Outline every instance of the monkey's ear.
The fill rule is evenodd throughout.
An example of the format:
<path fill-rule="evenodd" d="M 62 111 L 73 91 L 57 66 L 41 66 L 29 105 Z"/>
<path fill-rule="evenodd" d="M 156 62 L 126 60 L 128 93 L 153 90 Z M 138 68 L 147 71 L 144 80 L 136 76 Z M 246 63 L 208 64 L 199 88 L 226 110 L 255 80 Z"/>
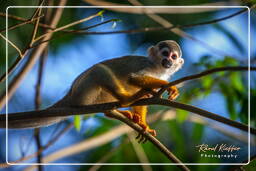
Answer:
<path fill-rule="evenodd" d="M 147 49 L 148 55 L 150 57 L 154 57 L 156 54 L 155 48 L 156 47 L 152 46 Z"/>

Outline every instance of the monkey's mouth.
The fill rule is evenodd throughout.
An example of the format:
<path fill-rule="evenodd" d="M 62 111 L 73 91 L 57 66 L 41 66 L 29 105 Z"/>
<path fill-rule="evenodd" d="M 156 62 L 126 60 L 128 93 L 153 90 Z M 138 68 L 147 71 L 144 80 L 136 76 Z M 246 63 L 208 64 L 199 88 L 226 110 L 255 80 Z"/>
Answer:
<path fill-rule="evenodd" d="M 173 64 L 172 61 L 171 61 L 166 58 L 164 58 L 161 62 L 162 66 L 165 68 L 170 68 L 172 65 Z"/>

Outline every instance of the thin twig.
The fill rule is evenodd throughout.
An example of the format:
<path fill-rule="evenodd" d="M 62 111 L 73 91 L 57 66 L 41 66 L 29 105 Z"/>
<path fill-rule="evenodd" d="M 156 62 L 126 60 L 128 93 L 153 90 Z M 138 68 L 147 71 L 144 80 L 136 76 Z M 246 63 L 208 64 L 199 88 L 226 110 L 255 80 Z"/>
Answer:
<path fill-rule="evenodd" d="M 6 29 L 6 28 L 0 30 L 0 32 L 6 32 L 6 30 L 10 31 L 17 28 L 22 26 L 28 24 L 32 23 L 36 20 L 43 17 L 45 15 L 41 15 L 41 16 L 36 17 L 25 21 L 21 23 L 16 24 L 11 26 Z"/>
<path fill-rule="evenodd" d="M 13 47 L 16 49 L 20 56 L 24 56 L 23 55 L 20 49 L 13 43 L 5 37 L 0 33 L 0 37 L 1 37 L 5 40 Z"/>
<path fill-rule="evenodd" d="M 196 13 L 209 12 L 213 11 L 220 10 L 220 8 L 212 8 L 214 7 L 209 8 L 209 7 L 207 9 L 207 6 L 222 6 L 232 5 L 232 3 L 228 2 L 213 2 L 215 3 L 210 3 L 200 4 L 200 6 L 205 6 L 205 8 L 195 8 L 197 7 L 191 8 L 182 8 L 184 9 L 179 8 L 175 8 L 171 7 L 167 8 L 163 8 L 151 7 L 153 13 L 164 14 L 185 14 Z M 144 12 L 142 8 L 128 8 L 131 7 L 130 5 L 126 4 L 115 3 L 106 1 L 98 0 L 97 1 L 93 0 L 82 0 L 85 2 L 94 6 L 108 6 L 107 9 L 112 11 L 119 12 L 134 14 L 144 14 Z M 110 6 L 125 6 L 123 5 L 127 6 L 127 9 L 126 7 L 118 8 L 114 8 Z"/>
<path fill-rule="evenodd" d="M 112 117 L 121 121 L 125 123 L 132 128 L 138 132 L 140 132 L 148 140 L 164 154 L 168 159 L 177 164 L 177 168 L 178 167 L 182 170 L 190 171 L 188 170 L 191 170 L 187 167 L 166 147 L 156 138 L 149 133 L 144 131 L 140 126 L 130 120 L 129 119 L 118 112 L 116 111 L 110 111 L 109 114 Z"/>
<path fill-rule="evenodd" d="M 84 22 L 90 20 L 94 18 L 102 15 L 103 11 L 101 11 L 97 13 L 88 17 L 86 17 L 77 21 L 73 22 L 68 24 L 55 29 L 44 34 L 36 38 L 35 41 L 36 42 L 43 38 L 49 34 L 51 34 L 65 29 L 73 26 Z"/>
<path fill-rule="evenodd" d="M 250 70 L 255 71 L 256 69 L 256 67 L 250 67 L 250 68 L 247 66 L 229 66 L 227 67 L 220 67 L 207 70 L 204 71 L 200 73 L 187 76 L 176 80 L 171 82 L 166 86 L 165 86 L 156 94 L 156 98 L 157 97 L 161 96 L 166 89 L 171 86 L 176 85 L 180 83 L 185 81 L 197 79 L 210 74 L 218 72 L 229 71 L 248 71 Z"/>
<path fill-rule="evenodd" d="M 34 28 L 32 34 L 31 40 L 29 44 L 29 46 L 30 48 L 33 44 L 35 40 L 36 35 L 38 30 L 38 27 L 40 19 L 39 17 L 36 21 L 36 24 L 35 22 Z M 38 16 L 42 15 L 41 14 L 42 8 L 37 8 L 36 11 L 38 11 L 38 15 L 36 12 L 33 17 Z"/>
<path fill-rule="evenodd" d="M 8 13 L 8 17 L 6 13 L 4 13 L 0 12 L 0 16 L 2 17 L 6 17 L 6 15 L 9 19 L 13 19 L 19 21 L 25 22 L 29 20 L 31 19 L 26 19 L 21 17 L 9 14 Z M 45 28 L 54 30 L 52 29 L 56 29 L 55 28 L 50 26 L 50 25 L 42 23 L 39 23 L 39 26 Z M 34 24 L 30 22 L 28 23 L 26 24 Z"/>
<path fill-rule="evenodd" d="M 107 23 L 116 21 L 116 19 L 111 19 L 106 21 L 90 26 L 86 27 L 76 30 L 60 30 L 62 31 L 66 33 L 67 34 L 61 34 L 52 38 L 48 39 L 49 40 L 40 41 L 40 42 L 36 44 L 29 48 L 36 48 L 34 47 L 38 46 L 43 43 L 58 39 L 59 38 L 65 36 L 69 34 L 83 34 L 85 31 L 86 30 L 102 25 Z"/>
<path fill-rule="evenodd" d="M 43 64 L 45 63 L 41 63 L 41 59 L 45 58 L 46 54 L 44 52 L 46 52 L 46 50 L 42 53 L 44 54 L 40 57 L 40 62 L 38 74 L 38 79 L 37 84 L 35 88 L 36 88 L 35 95 L 35 110 L 39 110 L 40 108 L 40 88 L 42 75 L 43 69 Z M 34 136 L 37 148 L 37 152 L 38 151 L 42 148 L 41 142 L 40 131 L 41 133 L 40 128 L 36 128 L 35 130 L 34 128 Z M 30 39 L 29 47 L 33 45 L 34 41 L 35 38 L 38 30 L 38 26 L 40 21 L 40 18 L 38 18 L 35 23 L 34 28 L 32 34 L 31 41 Z M 42 8 L 38 7 L 40 8 L 37 8 L 32 17 L 32 19 L 36 17 L 41 15 L 42 11 Z M 42 163 L 42 159 L 43 155 L 44 154 L 40 153 L 37 156 L 37 163 Z M 39 164 L 37 167 L 38 167 L 38 171 L 43 171 L 43 166 Z M 43 0 L 40 2 L 40 6 L 42 6 L 44 2 L 44 0 Z"/>
<path fill-rule="evenodd" d="M 226 52 L 223 51 L 214 47 L 213 47 L 207 43 L 194 37 L 190 34 L 178 28 L 174 28 L 176 29 L 171 29 L 170 31 L 179 36 L 185 38 L 192 40 L 200 44 L 201 45 L 205 48 L 212 51 L 217 54 L 221 55 L 222 56 L 236 56 L 234 55 L 227 55 Z M 143 9 L 145 14 L 154 21 L 165 27 L 171 27 L 174 25 L 171 22 L 160 16 L 156 14 L 149 12 L 152 10 L 144 8 L 146 9 Z M 143 6 L 143 4 L 136 0 L 127 0 L 132 4 L 138 6 Z"/>

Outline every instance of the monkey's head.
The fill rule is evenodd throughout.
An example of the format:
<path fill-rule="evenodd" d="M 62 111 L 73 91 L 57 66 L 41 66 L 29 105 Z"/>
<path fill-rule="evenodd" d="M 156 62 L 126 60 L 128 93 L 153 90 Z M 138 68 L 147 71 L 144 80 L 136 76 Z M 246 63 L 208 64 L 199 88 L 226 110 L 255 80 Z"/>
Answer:
<path fill-rule="evenodd" d="M 177 42 L 176 42 L 172 40 L 166 40 L 158 43 L 154 46 L 150 47 L 148 50 L 148 55 L 151 60 L 155 63 L 166 69 L 170 69 L 174 71 L 175 72 L 181 68 L 184 62 L 184 59 L 180 56 L 182 56 L 182 52 L 180 47 Z"/>

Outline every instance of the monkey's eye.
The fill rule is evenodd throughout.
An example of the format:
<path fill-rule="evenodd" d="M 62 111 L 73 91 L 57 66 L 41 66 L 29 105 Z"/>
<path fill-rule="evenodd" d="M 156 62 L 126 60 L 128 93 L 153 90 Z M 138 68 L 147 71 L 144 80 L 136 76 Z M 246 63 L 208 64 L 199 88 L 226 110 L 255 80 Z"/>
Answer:
<path fill-rule="evenodd" d="M 170 57 L 174 60 L 177 59 L 177 55 L 175 54 L 174 54 Z"/>
<path fill-rule="evenodd" d="M 162 55 L 166 57 L 169 56 L 169 51 L 165 50 L 162 52 Z"/>

